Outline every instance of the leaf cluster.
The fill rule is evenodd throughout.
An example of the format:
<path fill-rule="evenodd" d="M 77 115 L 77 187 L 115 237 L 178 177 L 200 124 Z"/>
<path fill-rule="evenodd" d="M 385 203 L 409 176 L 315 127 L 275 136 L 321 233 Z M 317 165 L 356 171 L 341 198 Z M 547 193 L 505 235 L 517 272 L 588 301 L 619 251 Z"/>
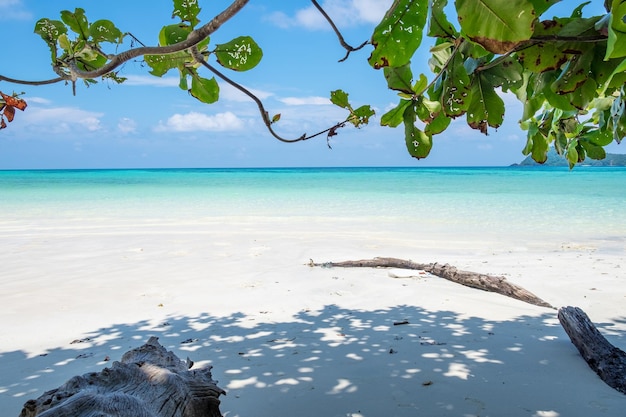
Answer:
<path fill-rule="evenodd" d="M 454 9 L 458 25 L 454 25 L 448 18 L 448 0 L 428 1 L 396 0 L 372 35 L 373 51 L 368 61 L 374 69 L 382 69 L 389 89 L 396 91 L 400 99 L 399 104 L 382 116 L 380 124 L 394 128 L 403 123 L 408 153 L 417 158 L 427 157 L 433 145 L 433 136 L 445 132 L 452 119 L 464 116 L 469 127 L 485 134 L 501 126 L 506 111 L 502 93 L 512 92 L 525 106 L 519 123 L 527 132 L 527 144 L 523 152 L 538 162 L 546 161 L 548 149 L 552 146 L 569 160 L 571 166 L 587 158 L 602 159 L 605 155 L 604 147 L 613 141 L 619 142 L 626 133 L 625 99 L 624 84 L 626 80 L 626 1 L 611 0 L 609 11 L 603 16 L 583 17 L 582 10 L 589 2 L 574 8 L 570 16 L 546 18 L 542 17 L 557 0 L 455 0 Z M 424 74 L 414 77 L 411 68 L 411 61 L 420 45 L 424 34 L 435 40 L 430 59 L 431 80 Z"/>

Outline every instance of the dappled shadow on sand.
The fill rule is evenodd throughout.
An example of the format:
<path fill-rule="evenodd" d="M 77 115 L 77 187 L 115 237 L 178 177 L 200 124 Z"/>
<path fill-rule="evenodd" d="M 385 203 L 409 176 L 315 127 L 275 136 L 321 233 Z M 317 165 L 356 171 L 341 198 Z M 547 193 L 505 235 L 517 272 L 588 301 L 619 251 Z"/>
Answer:
<path fill-rule="evenodd" d="M 398 306 L 381 310 L 352 310 L 329 305 L 320 310 L 300 312 L 287 322 L 270 322 L 266 311 L 253 315 L 236 314 L 219 318 L 208 313 L 193 317 L 171 317 L 160 323 L 143 322 L 110 326 L 68 341 L 67 345 L 30 358 L 25 352 L 0 352 L 0 368 L 14 370 L 0 375 L 0 401 L 6 416 L 18 415 L 24 402 L 58 386 L 73 375 L 102 370 L 128 350 L 142 344 L 151 336 L 157 336 L 162 344 L 183 359 L 189 357 L 199 366 L 213 364 L 213 377 L 228 393 L 222 400 L 222 412 L 227 416 L 471 416 L 534 416 L 547 417 L 585 415 L 621 416 L 626 406 L 626 397 L 605 386 L 580 357 L 551 312 L 536 316 L 521 316 L 511 321 L 490 321 L 447 311 L 429 311 L 415 306 Z M 615 334 L 610 340 L 618 346 L 624 346 L 623 335 Z"/>

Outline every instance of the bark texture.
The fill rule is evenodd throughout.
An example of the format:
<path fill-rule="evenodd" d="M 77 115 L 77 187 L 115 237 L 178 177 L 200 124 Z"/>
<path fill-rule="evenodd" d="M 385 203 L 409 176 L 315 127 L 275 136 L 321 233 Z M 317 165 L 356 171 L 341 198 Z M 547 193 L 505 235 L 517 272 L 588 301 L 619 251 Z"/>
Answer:
<path fill-rule="evenodd" d="M 554 307 L 545 301 L 523 288 L 508 281 L 505 277 L 488 275 L 469 271 L 459 270 L 453 266 L 446 264 L 430 263 L 426 264 L 395 258 L 385 258 L 377 257 L 372 259 L 338 262 L 314 263 L 311 259 L 310 266 L 331 267 L 359 267 L 382 268 L 397 268 L 413 270 L 422 270 L 431 274 L 462 285 L 474 288 L 496 293 L 535 305 L 554 309 Z"/>
<path fill-rule="evenodd" d="M 568 306 L 560 308 L 558 314 L 558 318 L 562 326 L 584 359 L 588 364 L 600 377 L 605 383 L 620 392 L 626 394 L 626 352 L 612 345 L 597 329 L 583 310 L 577 307 Z"/>
<path fill-rule="evenodd" d="M 59 387 L 45 393 L 37 399 L 27 401 L 19 417 L 163 417 L 222 417 L 219 407 L 219 396 L 226 393 L 217 386 L 211 377 L 210 367 L 194 370 L 189 369 L 193 363 L 188 360 L 184 362 L 161 345 L 156 337 L 151 337 L 145 345 L 125 353 L 120 361 L 98 373 L 91 373 L 74 377 Z"/>

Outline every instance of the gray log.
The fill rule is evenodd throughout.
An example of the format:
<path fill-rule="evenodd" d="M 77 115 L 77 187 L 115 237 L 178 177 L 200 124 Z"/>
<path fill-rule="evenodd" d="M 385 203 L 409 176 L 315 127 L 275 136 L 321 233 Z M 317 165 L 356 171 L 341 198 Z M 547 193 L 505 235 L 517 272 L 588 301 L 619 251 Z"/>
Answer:
<path fill-rule="evenodd" d="M 626 394 L 626 352 L 612 345 L 597 329 L 581 308 L 568 306 L 560 308 L 558 312 L 558 319 L 574 345 L 578 350 L 591 369 L 595 371 L 604 382 L 613 388 L 622 393 Z"/>
<path fill-rule="evenodd" d="M 468 271 L 459 270 L 453 266 L 446 264 L 430 263 L 426 264 L 395 258 L 387 258 L 375 257 L 377 258 L 362 260 L 337 262 L 315 263 L 311 260 L 308 266 L 333 267 L 363 267 L 386 268 L 397 268 L 415 270 L 422 270 L 431 274 L 462 285 L 482 290 L 496 293 L 542 307 L 554 308 L 550 304 L 523 288 L 506 280 L 506 277 L 489 275 Z"/>
<path fill-rule="evenodd" d="M 190 371 L 192 362 L 184 362 L 162 346 L 156 337 L 151 337 L 145 345 L 125 353 L 120 362 L 113 362 L 112 366 L 98 373 L 91 373 L 74 377 L 56 389 L 46 392 L 36 400 L 29 400 L 25 404 L 20 417 L 145 417 L 222 417 L 219 407 L 219 396 L 226 393 L 211 379 L 210 367 Z"/>

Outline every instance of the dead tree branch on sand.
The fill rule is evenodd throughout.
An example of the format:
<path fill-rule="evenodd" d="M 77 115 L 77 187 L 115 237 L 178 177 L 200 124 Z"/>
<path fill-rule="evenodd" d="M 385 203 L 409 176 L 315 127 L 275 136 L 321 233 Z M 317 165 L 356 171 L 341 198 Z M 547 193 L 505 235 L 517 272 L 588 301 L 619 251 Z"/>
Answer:
<path fill-rule="evenodd" d="M 35 400 L 28 400 L 19 417 L 75 417 L 98 416 L 133 417 L 222 417 L 219 407 L 219 396 L 226 393 L 211 379 L 210 367 L 194 370 L 189 369 L 193 364 L 190 360 L 182 361 L 173 353 L 160 345 L 156 337 L 151 337 L 145 345 L 125 353 L 120 362 L 114 362 L 110 368 L 106 368 L 99 373 L 90 373 L 72 378 L 60 387 L 47 392 Z"/>
<path fill-rule="evenodd" d="M 597 329 L 586 314 L 580 308 L 568 306 L 560 308 L 558 314 L 558 319 L 571 340 L 591 369 L 595 371 L 605 383 L 620 392 L 626 394 L 626 352 L 612 345 Z"/>
<path fill-rule="evenodd" d="M 438 277 L 469 287 L 496 293 L 535 305 L 554 309 L 554 307 L 535 295 L 521 287 L 506 280 L 506 277 L 482 274 L 474 272 L 459 270 L 453 266 L 446 264 L 430 263 L 426 264 L 395 258 L 391 258 L 375 257 L 377 258 L 363 260 L 338 262 L 316 263 L 312 260 L 308 265 L 312 267 L 358 267 L 381 268 L 396 268 L 414 270 L 422 270 Z"/>

